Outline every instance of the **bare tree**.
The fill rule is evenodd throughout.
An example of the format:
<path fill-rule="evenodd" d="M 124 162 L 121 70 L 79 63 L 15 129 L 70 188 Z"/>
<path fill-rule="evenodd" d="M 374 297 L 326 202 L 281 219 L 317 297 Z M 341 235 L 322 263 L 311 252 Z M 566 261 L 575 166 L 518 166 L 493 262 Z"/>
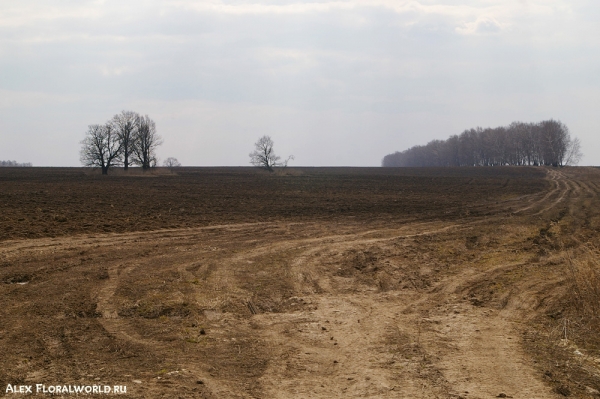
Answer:
<path fill-rule="evenodd" d="M 80 157 L 82 164 L 89 167 L 100 167 L 103 175 L 108 174 L 108 169 L 117 162 L 122 150 L 122 143 L 111 122 L 104 125 L 89 125 L 85 139 L 81 142 L 82 146 Z"/>
<path fill-rule="evenodd" d="M 124 111 L 114 116 L 110 123 L 112 124 L 117 133 L 122 146 L 122 162 L 124 170 L 128 170 L 128 167 L 133 163 L 130 159 L 134 151 L 135 139 L 135 135 L 137 126 L 137 122 L 140 117 L 138 114 L 132 111 Z"/>
<path fill-rule="evenodd" d="M 156 127 L 155 122 L 147 116 L 138 116 L 136 123 L 136 127 L 133 133 L 133 145 L 131 146 L 133 162 L 141 166 L 143 170 L 156 166 L 157 160 L 155 151 L 158 146 L 162 144 L 162 139 L 156 132 Z"/>
<path fill-rule="evenodd" d="M 549 120 L 540 122 L 541 134 L 541 144 L 544 161 L 544 164 L 550 166 L 563 166 L 567 145 L 570 140 L 569 130 L 561 121 Z"/>
<path fill-rule="evenodd" d="M 286 167 L 289 160 L 294 159 L 294 156 L 289 156 L 287 160 L 283 162 L 280 162 L 280 157 L 275 154 L 273 149 L 274 143 L 270 136 L 266 135 L 258 140 L 255 144 L 255 150 L 249 154 L 250 158 L 250 163 L 256 167 L 260 167 L 272 172 L 274 167 Z"/>
<path fill-rule="evenodd" d="M 173 157 L 169 157 L 163 162 L 163 166 L 170 168 L 179 167 L 181 166 L 181 164 L 177 159 Z"/>
<path fill-rule="evenodd" d="M 583 155 L 581 151 L 581 144 L 579 138 L 575 138 L 571 140 L 568 146 L 565 158 L 565 165 L 577 165 L 580 161 Z"/>

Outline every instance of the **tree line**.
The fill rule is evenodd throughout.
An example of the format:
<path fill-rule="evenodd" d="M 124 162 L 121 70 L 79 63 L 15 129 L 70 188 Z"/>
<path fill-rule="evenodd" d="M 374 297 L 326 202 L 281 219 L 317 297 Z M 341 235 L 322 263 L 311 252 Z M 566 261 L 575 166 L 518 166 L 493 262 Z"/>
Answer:
<path fill-rule="evenodd" d="M 579 138 L 572 138 L 566 125 L 559 121 L 553 120 L 548 120 L 537 123 L 512 122 L 509 126 L 493 128 L 478 128 L 466 130 L 459 135 L 454 135 L 445 140 L 434 140 L 424 145 L 418 145 L 401 152 L 397 152 L 385 156 L 382 161 L 382 167 L 424 167 L 447 166 L 498 166 L 507 165 L 560 166 L 577 164 L 581 158 L 580 143 Z"/>
<path fill-rule="evenodd" d="M 130 165 L 140 166 L 145 170 L 157 165 L 156 148 L 163 143 L 161 137 L 157 134 L 155 122 L 150 118 L 131 111 L 122 111 L 104 124 L 96 124 L 90 125 L 82 144 L 80 159 L 84 166 L 101 168 L 103 174 L 108 174 L 109 167 L 122 166 L 126 171 Z"/>
<path fill-rule="evenodd" d="M 16 161 L 6 160 L 0 160 L 0 167 L 32 167 L 32 163 L 20 163 Z"/>

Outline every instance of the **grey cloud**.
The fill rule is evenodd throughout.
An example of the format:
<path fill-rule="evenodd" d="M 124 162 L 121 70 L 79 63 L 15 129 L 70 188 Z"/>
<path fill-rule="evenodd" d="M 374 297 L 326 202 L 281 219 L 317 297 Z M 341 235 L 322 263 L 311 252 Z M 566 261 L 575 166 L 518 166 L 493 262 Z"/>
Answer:
<path fill-rule="evenodd" d="M 512 2 L 481 2 L 425 1 L 407 6 L 395 1 L 337 3 L 297 2 L 285 10 L 253 6 L 254 2 L 211 2 L 219 7 L 188 7 L 191 2 L 90 2 L 50 3 L 51 12 L 47 16 L 34 10 L 42 2 L 28 0 L 21 11 L 18 5 L 9 6 L 18 23 L 4 23 L 0 16 L 0 89 L 5 96 L 36 99 L 30 106 L 22 100 L 0 102 L 0 159 L 5 148 L 20 148 L 19 137 L 35 138 L 42 130 L 65 142 L 65 151 L 43 157 L 45 164 L 78 164 L 77 154 L 71 154 L 87 124 L 101 122 L 124 108 L 152 114 L 165 140 L 164 152 L 188 164 L 246 164 L 248 149 L 243 144 L 228 150 L 232 142 L 252 144 L 261 134 L 271 134 L 282 149 L 296 155 L 297 164 L 377 165 L 384 154 L 435 138 L 443 138 L 475 125 L 503 125 L 517 119 L 536 120 L 550 117 L 575 120 L 584 114 L 588 124 L 577 122 L 586 148 L 595 148 L 590 98 L 599 84 L 598 29 L 589 16 L 600 9 L 588 2 L 575 3 L 531 1 L 525 8 Z M 329 153 L 311 147 L 312 140 L 326 141 Z M 567 18 L 557 12 L 564 6 L 575 10 Z M 574 92 L 581 102 L 569 101 L 564 95 Z M 18 161 L 31 161 L 24 152 Z M 27 119 L 26 127 L 20 128 L 20 119 Z M 243 8 L 236 10 L 226 8 L 233 4 Z"/>

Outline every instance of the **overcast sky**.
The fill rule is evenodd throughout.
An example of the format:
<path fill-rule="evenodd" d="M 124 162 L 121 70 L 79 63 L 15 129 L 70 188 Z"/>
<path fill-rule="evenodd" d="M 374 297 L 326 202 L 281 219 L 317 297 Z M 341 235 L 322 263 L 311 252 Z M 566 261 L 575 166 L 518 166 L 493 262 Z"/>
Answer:
<path fill-rule="evenodd" d="M 592 0 L 480 0 L 460 1 L 342 0 L 338 1 L 198 0 L 119 0 L 0 0 L 0 160 L 31 162 L 36 166 L 79 166 L 80 142 L 90 124 L 105 122 L 121 110 L 132 110 L 153 117 L 164 143 L 158 150 L 159 158 L 176 157 L 183 165 L 247 165 L 254 142 L 265 133 L 272 137 L 279 156 L 295 155 L 294 166 L 379 166 L 384 155 L 435 139 L 443 139 L 472 127 L 495 127 L 515 121 L 533 122 L 552 118 L 562 120 L 583 143 L 583 165 L 600 164 L 600 2 Z"/>

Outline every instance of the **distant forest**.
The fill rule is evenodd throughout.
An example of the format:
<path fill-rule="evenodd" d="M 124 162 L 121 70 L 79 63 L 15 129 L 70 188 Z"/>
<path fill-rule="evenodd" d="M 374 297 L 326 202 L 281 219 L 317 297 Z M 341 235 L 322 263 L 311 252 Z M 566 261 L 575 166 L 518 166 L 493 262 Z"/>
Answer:
<path fill-rule="evenodd" d="M 0 160 L 0 167 L 32 167 L 32 164 L 30 163 L 19 163 L 15 161 L 9 161 L 11 160 L 6 161 Z"/>
<path fill-rule="evenodd" d="M 538 165 L 556 166 L 573 165 L 578 163 L 582 155 L 580 151 L 580 142 L 578 138 L 572 139 L 567 126 L 559 121 L 548 120 L 537 123 L 529 123 L 515 122 L 506 127 L 488 128 L 479 128 L 466 130 L 459 135 L 454 135 L 446 140 L 434 140 L 424 145 L 418 145 L 401 152 L 397 152 L 385 156 L 382 161 L 382 167 L 411 167 L 468 166 Z"/>

